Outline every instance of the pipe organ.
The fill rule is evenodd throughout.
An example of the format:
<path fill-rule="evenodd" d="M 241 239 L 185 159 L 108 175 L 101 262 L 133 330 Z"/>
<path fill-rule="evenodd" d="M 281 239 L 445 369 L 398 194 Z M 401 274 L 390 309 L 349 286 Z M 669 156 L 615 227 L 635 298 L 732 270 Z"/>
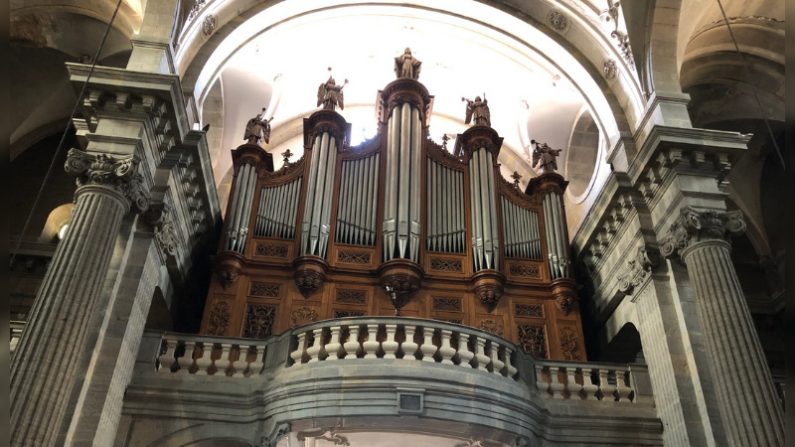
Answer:
<path fill-rule="evenodd" d="M 232 151 L 235 175 L 216 266 L 206 304 L 201 332 L 213 335 L 264 337 L 317 320 L 369 315 L 394 315 L 442 320 L 473 327 L 510 339 L 535 356 L 554 359 L 586 360 L 576 288 L 571 276 L 562 195 L 568 182 L 552 171 L 531 179 L 525 191 L 501 177 L 498 161 L 503 139 L 490 126 L 474 125 L 458 136 L 451 151 L 428 138 L 433 97 L 416 79 L 398 78 L 378 93 L 378 136 L 357 146 L 349 145 L 350 125 L 335 110 L 319 110 L 304 120 L 304 157 L 274 172 L 271 156 L 257 144 L 244 144 Z"/>

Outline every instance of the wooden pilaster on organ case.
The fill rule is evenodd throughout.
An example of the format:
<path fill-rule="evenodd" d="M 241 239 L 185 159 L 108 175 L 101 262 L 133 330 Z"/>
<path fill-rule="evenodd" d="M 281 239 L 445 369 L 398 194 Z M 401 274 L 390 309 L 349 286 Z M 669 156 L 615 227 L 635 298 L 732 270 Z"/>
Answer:
<path fill-rule="evenodd" d="M 490 254 L 487 246 L 482 249 L 487 262 L 481 266 L 475 260 L 475 271 L 471 278 L 472 287 L 479 300 L 490 312 L 494 310 L 503 294 L 506 277 L 500 270 L 504 265 L 503 248 L 498 244 L 505 239 L 502 234 L 502 215 L 498 185 L 495 179 L 501 178 L 497 162 L 503 139 L 493 128 L 476 124 L 457 136 L 454 153 L 462 157 L 464 162 L 468 167 L 471 190 L 471 205 L 473 241 L 477 241 L 472 248 L 474 257 L 478 256 L 480 240 L 486 240 L 483 245 L 494 244 Z M 481 173 L 486 172 L 485 176 L 477 175 L 477 181 L 472 174 L 473 164 L 486 163 L 488 166 L 481 166 Z M 476 197 L 478 191 L 482 192 L 485 187 L 491 204 L 484 203 Z M 491 156 L 491 161 L 477 155 L 480 150 L 486 150 Z M 492 263 L 488 262 L 488 256 L 493 256 Z"/>
<path fill-rule="evenodd" d="M 338 175 L 336 167 L 336 155 L 344 151 L 350 142 L 351 126 L 340 114 L 332 110 L 324 109 L 315 112 L 304 120 L 303 140 L 305 157 L 304 170 L 301 205 L 298 212 L 298 221 L 302 223 L 296 230 L 296 252 L 299 256 L 292 262 L 295 285 L 304 297 L 308 297 L 323 287 L 329 267 L 326 257 L 327 248 L 333 238 L 330 231 L 332 216 L 336 215 L 331 208 L 331 202 L 334 196 L 333 191 Z M 333 139 L 333 148 L 330 141 L 324 149 L 315 143 L 320 141 L 319 137 Z M 323 150 L 334 151 L 333 155 L 321 160 Z M 308 212 L 316 214 L 319 210 L 320 214 L 316 216 L 307 216 Z M 307 210 L 307 204 L 313 208 Z M 311 204 L 307 201 L 311 196 Z M 326 227 L 318 229 L 314 226 Z"/>

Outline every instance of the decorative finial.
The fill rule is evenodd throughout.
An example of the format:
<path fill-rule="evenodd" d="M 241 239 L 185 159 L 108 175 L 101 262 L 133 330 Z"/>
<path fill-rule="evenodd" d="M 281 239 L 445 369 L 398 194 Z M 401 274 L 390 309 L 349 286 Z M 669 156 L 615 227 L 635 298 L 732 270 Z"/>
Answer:
<path fill-rule="evenodd" d="M 263 107 L 260 113 L 256 115 L 256 117 L 250 119 L 247 123 L 244 134 L 244 140 L 246 140 L 248 144 L 258 144 L 261 139 L 268 145 L 269 141 L 271 130 L 270 122 L 275 118 L 273 117 L 266 120 L 263 117 L 267 107 Z"/>
<path fill-rule="evenodd" d="M 532 167 L 535 168 L 539 165 L 541 173 L 553 172 L 558 169 L 556 158 L 560 155 L 561 149 L 552 149 L 545 143 L 536 142 L 536 140 L 531 140 L 531 144 L 534 148 L 532 155 Z"/>
<path fill-rule="evenodd" d="M 461 98 L 463 102 L 467 102 L 466 111 L 465 124 L 469 124 L 474 119 L 474 125 L 490 127 L 490 112 L 485 93 L 484 93 L 483 98 L 476 96 L 474 100 L 470 100 L 464 97 Z"/>
<path fill-rule="evenodd" d="M 394 68 L 397 78 L 405 78 L 418 79 L 422 62 L 420 61 L 412 55 L 410 48 L 406 47 L 403 54 L 395 58 Z"/>
<path fill-rule="evenodd" d="M 322 105 L 324 110 L 335 110 L 336 106 L 339 106 L 341 110 L 344 110 L 344 101 L 343 88 L 348 82 L 347 78 L 341 86 L 336 85 L 336 82 L 330 73 L 328 80 L 326 82 L 319 85 L 317 96 L 317 107 Z M 328 66 L 328 71 L 331 72 L 332 68 Z"/>
<path fill-rule="evenodd" d="M 514 171 L 514 172 L 511 176 L 514 180 L 513 184 L 516 189 L 520 189 L 520 179 L 523 177 L 516 171 Z"/>
<path fill-rule="evenodd" d="M 290 151 L 289 147 L 285 152 L 282 152 L 284 166 L 289 166 L 290 164 L 289 158 L 290 159 L 294 154 Z"/>
<path fill-rule="evenodd" d="M 443 141 L 442 147 L 445 151 L 449 148 L 447 148 L 447 143 L 449 140 L 450 139 L 448 135 L 447 134 L 443 134 L 442 139 L 442 143 Z"/>

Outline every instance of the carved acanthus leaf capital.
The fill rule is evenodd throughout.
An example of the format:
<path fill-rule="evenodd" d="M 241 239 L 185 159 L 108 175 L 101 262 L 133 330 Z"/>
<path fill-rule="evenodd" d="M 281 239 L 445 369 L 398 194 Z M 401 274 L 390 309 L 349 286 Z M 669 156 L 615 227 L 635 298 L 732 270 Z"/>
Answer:
<path fill-rule="evenodd" d="M 76 177 L 77 186 L 98 185 L 114 189 L 126 197 L 137 212 L 142 213 L 148 209 L 150 197 L 144 183 L 143 178 L 137 171 L 139 160 L 134 155 L 120 156 L 115 156 L 103 153 L 95 154 L 72 148 L 68 153 L 64 168 L 67 173 Z"/>
<path fill-rule="evenodd" d="M 685 206 L 681 211 L 679 216 L 671 225 L 667 235 L 663 238 L 660 252 L 665 257 L 682 256 L 684 250 L 699 242 L 709 240 L 726 240 L 730 234 L 739 234 L 745 231 L 746 225 L 741 211 L 704 210 L 695 208 L 691 206 Z"/>
<path fill-rule="evenodd" d="M 627 260 L 627 266 L 625 272 L 618 276 L 618 287 L 620 291 L 627 295 L 631 295 L 634 289 L 643 284 L 649 277 L 654 268 L 659 265 L 659 260 L 656 251 L 648 249 L 642 244 L 637 250 L 635 256 Z"/>

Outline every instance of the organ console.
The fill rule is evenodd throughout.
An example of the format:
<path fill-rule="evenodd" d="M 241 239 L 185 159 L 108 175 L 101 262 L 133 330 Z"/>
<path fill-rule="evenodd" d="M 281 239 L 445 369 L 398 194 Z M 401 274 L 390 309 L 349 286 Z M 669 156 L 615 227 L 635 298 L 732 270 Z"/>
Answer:
<path fill-rule="evenodd" d="M 351 126 L 332 108 L 321 109 L 304 119 L 304 156 L 274 172 L 271 154 L 250 141 L 232 151 L 235 174 L 214 275 L 206 302 L 201 332 L 205 334 L 261 338 L 318 320 L 360 316 L 392 315 L 435 319 L 473 327 L 510 339 L 536 357 L 566 360 L 586 360 L 575 282 L 572 278 L 562 195 L 568 182 L 550 169 L 530 181 L 525 191 L 502 178 L 497 162 L 503 139 L 480 120 L 456 138 L 452 152 L 430 140 L 428 124 L 433 98 L 417 79 L 406 76 L 390 82 L 377 96 L 378 134 L 374 138 L 357 146 L 349 145 Z"/>

